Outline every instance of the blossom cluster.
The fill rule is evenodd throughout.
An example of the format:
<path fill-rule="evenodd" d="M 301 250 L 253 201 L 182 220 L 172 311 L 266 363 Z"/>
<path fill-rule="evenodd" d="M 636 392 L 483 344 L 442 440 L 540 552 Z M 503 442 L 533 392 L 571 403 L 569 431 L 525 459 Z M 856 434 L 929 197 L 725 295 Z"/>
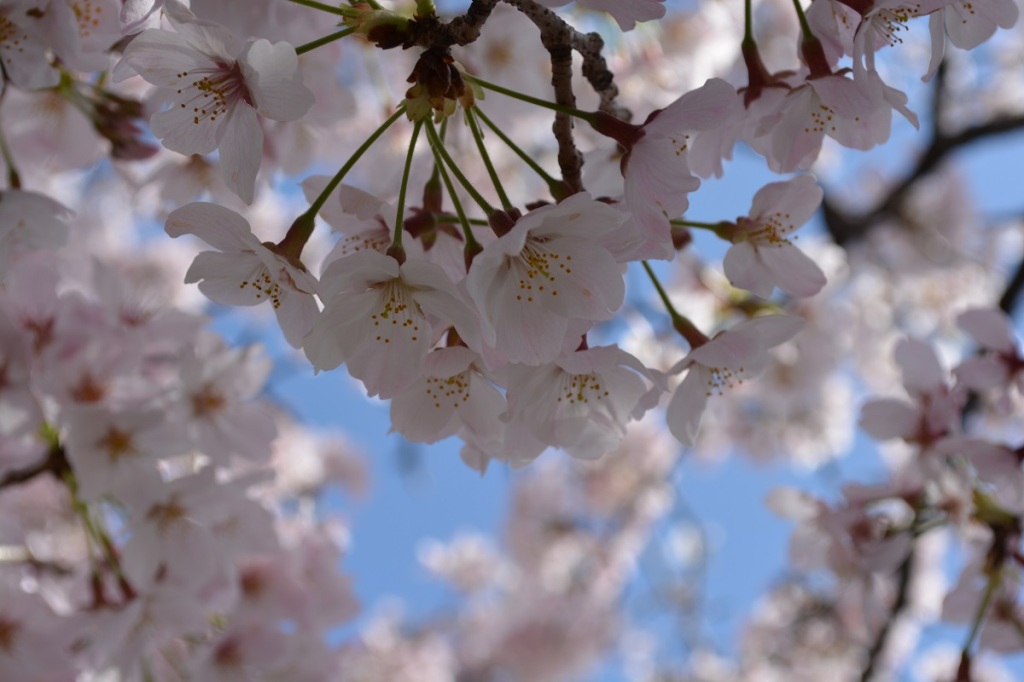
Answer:
<path fill-rule="evenodd" d="M 1019 593 L 1024 495 L 1015 412 L 1024 389 L 1024 361 L 1010 320 L 994 308 L 992 273 L 959 260 L 957 299 L 933 304 L 927 295 L 949 272 L 902 256 L 900 235 L 879 227 L 865 249 L 800 248 L 795 234 L 823 205 L 819 159 L 836 145 L 865 152 L 889 140 L 895 113 L 919 126 L 901 83 L 882 67 L 887 47 L 897 53 L 913 20 L 927 18 L 930 49 L 922 80 L 941 79 L 947 47 L 973 49 L 1018 20 L 1014 0 L 837 1 L 794 3 L 786 30 L 759 30 L 753 6 L 771 23 L 784 12 L 766 0 L 725 17 L 706 7 L 690 21 L 720 22 L 702 41 L 724 40 L 718 63 L 702 66 L 668 38 L 656 44 L 673 75 L 665 89 L 642 55 L 630 60 L 581 27 L 608 12 L 617 34 L 643 22 L 669 27 L 664 0 L 581 0 L 569 11 L 567 0 L 474 0 L 449 21 L 424 0 L 413 11 L 379 2 L 115 0 L 0 0 L 0 150 L 8 182 L 0 197 L 0 503 L 11 520 L 0 529 L 0 679 L 566 680 L 592 664 L 624 628 L 616 609 L 644 545 L 671 508 L 670 477 L 679 447 L 789 451 L 793 460 L 819 464 L 849 445 L 851 426 L 822 421 L 851 413 L 848 356 L 872 386 L 886 386 L 877 320 L 911 311 L 932 326 L 895 345 L 905 398 L 864 403 L 859 426 L 877 440 L 894 442 L 890 483 L 846 488 L 839 503 L 781 490 L 769 505 L 798 523 L 791 554 L 800 570 L 830 572 L 837 585 L 821 627 L 843 634 L 844 649 L 782 639 L 827 599 L 800 585 L 786 584 L 748 631 L 749 660 L 721 679 L 763 679 L 802 668 L 818 680 L 830 667 L 858 669 L 867 640 L 885 643 L 891 614 L 910 600 L 899 587 L 927 569 L 925 537 L 939 526 L 967 540 L 968 558 L 937 610 L 946 621 L 973 623 L 979 647 L 1002 652 L 1022 649 Z M 458 621 L 415 638 L 384 618 L 343 648 L 329 634 L 358 610 L 347 578 L 339 569 L 347 530 L 321 518 L 319 495 L 330 484 L 359 488 L 362 468 L 346 448 L 301 431 L 263 397 L 272 366 L 256 347 L 233 348 L 208 329 L 190 285 L 215 305 L 272 310 L 285 341 L 312 373 L 344 369 L 390 408 L 392 430 L 419 444 L 457 436 L 465 464 L 483 475 L 494 461 L 520 469 L 555 447 L 583 464 L 540 462 L 516 492 L 505 548 L 467 538 L 423 551 L 426 567 L 467 595 Z M 741 142 L 784 178 L 761 186 L 745 215 L 691 221 L 690 198 L 712 176 L 729 181 L 726 165 Z M 184 259 L 173 283 L 153 271 L 159 258 L 124 252 L 128 232 L 161 223 L 161 248 Z M 916 210 L 954 251 L 957 200 L 942 183 Z M 948 371 L 928 340 L 953 327 L 979 349 Z M 698 230 L 727 245 L 713 275 L 694 256 Z M 302 173 L 303 208 L 275 206 L 275 191 Z M 979 436 L 971 418 L 979 403 L 1005 436 Z M 648 112 L 635 124 L 627 106 Z"/>

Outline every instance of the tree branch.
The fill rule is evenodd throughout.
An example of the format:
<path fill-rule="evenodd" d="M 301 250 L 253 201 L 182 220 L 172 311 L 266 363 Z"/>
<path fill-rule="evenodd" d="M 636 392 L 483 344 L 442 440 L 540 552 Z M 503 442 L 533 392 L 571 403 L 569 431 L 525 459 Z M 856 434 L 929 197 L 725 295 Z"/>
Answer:
<path fill-rule="evenodd" d="M 47 456 L 34 464 L 22 468 L 9 471 L 0 478 L 0 490 L 7 487 L 25 483 L 44 473 L 49 472 L 58 477 L 69 467 L 63 448 L 58 446 L 51 449 Z"/>
<path fill-rule="evenodd" d="M 575 109 L 576 101 L 572 86 L 572 39 L 575 32 L 564 20 L 551 10 L 531 0 L 504 0 L 529 18 L 539 29 L 542 43 L 550 54 L 552 69 L 552 83 L 556 103 Z M 564 182 L 575 192 L 582 191 L 582 155 L 576 147 L 572 132 L 573 126 L 572 118 L 564 113 L 556 112 L 552 129 L 558 145 L 558 160 Z"/>
<path fill-rule="evenodd" d="M 881 655 L 884 651 L 896 620 L 909 605 L 909 594 L 912 583 L 913 564 L 915 553 L 915 545 L 911 544 L 908 554 L 897 571 L 897 593 L 888 618 L 883 624 L 868 652 L 868 658 L 863 668 L 860 678 L 861 682 L 870 682 L 876 673 Z"/>
<path fill-rule="evenodd" d="M 915 165 L 902 180 L 896 183 L 890 191 L 872 210 L 860 215 L 851 215 L 841 210 L 826 199 L 822 205 L 826 227 L 836 244 L 843 246 L 863 238 L 880 222 L 899 213 L 902 205 L 913 188 L 925 177 L 935 171 L 948 156 L 961 148 L 985 139 L 1024 128 L 1024 115 L 998 117 L 977 125 L 968 127 L 955 134 L 949 135 L 944 132 L 941 120 L 944 115 L 944 105 L 947 95 L 946 85 L 947 81 L 945 63 L 942 63 L 936 74 L 931 110 L 931 139 Z"/>

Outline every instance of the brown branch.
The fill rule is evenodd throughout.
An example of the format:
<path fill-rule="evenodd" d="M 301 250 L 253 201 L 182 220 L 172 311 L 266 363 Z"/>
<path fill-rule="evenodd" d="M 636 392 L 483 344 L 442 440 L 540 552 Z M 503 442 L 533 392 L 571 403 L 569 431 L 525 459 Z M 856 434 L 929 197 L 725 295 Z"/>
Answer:
<path fill-rule="evenodd" d="M 900 210 L 908 195 L 921 180 L 936 170 L 947 157 L 961 148 L 985 139 L 1024 128 L 1024 115 L 1003 116 L 966 128 L 955 134 L 947 134 L 943 130 L 944 103 L 947 97 L 946 84 L 946 70 L 944 62 L 937 71 L 931 109 L 931 139 L 915 165 L 871 211 L 858 215 L 851 215 L 841 210 L 826 199 L 822 205 L 826 227 L 836 244 L 844 246 L 864 238 L 875 226 L 888 218 L 899 215 Z"/>
<path fill-rule="evenodd" d="M 1012 277 L 1007 284 L 1002 295 L 999 300 L 998 307 L 1011 317 L 1024 288 L 1024 258 L 1019 263 Z"/>
<path fill-rule="evenodd" d="M 572 39 L 575 31 L 556 13 L 532 0 L 504 0 L 531 20 L 539 30 L 542 43 L 550 54 L 552 69 L 552 84 L 556 102 L 567 107 L 575 108 L 576 102 L 572 86 Z M 572 132 L 573 120 L 568 114 L 556 112 L 552 129 L 558 145 L 558 159 L 563 181 L 575 192 L 582 191 L 582 155 L 576 147 Z"/>
<path fill-rule="evenodd" d="M 914 552 L 915 548 L 912 543 L 908 554 L 897 570 L 897 593 L 888 618 L 883 624 L 868 652 L 868 658 L 862 670 L 860 682 L 870 682 L 876 673 L 880 657 L 884 651 L 896 620 L 909 605 L 909 595 L 912 582 L 911 577 L 913 572 Z"/>
<path fill-rule="evenodd" d="M 444 23 L 435 15 L 417 17 L 410 21 L 405 33 L 387 46 L 396 48 L 399 44 L 405 49 L 417 46 L 425 48 L 435 47 L 445 49 L 456 45 L 463 46 L 470 44 L 478 39 L 482 28 L 499 0 L 473 0 L 466 13 Z"/>
<path fill-rule="evenodd" d="M 69 469 L 69 465 L 62 447 L 53 447 L 45 458 L 31 465 L 22 468 L 9 471 L 0 478 L 0 489 L 29 482 L 39 475 L 48 472 L 59 478 L 63 472 Z"/>
<path fill-rule="evenodd" d="M 614 80 L 614 75 L 608 67 L 602 53 L 604 42 L 598 33 L 581 34 L 573 29 L 571 37 L 571 45 L 582 58 L 582 73 L 600 99 L 599 110 L 628 122 L 633 117 L 630 111 L 616 102 L 619 92 Z"/>

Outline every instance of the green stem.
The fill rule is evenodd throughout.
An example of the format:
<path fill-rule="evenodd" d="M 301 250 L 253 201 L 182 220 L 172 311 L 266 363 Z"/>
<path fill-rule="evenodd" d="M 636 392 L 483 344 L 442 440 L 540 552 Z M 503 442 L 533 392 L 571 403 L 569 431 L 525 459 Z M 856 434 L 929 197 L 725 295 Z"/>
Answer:
<path fill-rule="evenodd" d="M 427 131 L 432 147 L 435 151 L 444 161 L 448 168 L 467 192 L 488 216 L 495 212 L 493 207 L 485 200 L 460 170 L 448 153 L 439 137 L 432 121 L 427 121 Z"/>
<path fill-rule="evenodd" d="M 417 139 L 424 121 L 420 120 L 415 123 L 404 167 L 403 172 L 397 206 L 397 213 L 394 228 L 394 233 L 392 245 L 397 248 L 402 248 L 403 220 L 408 182 Z"/>
<path fill-rule="evenodd" d="M 435 219 L 441 223 L 452 223 L 461 222 L 459 215 L 441 214 L 436 214 Z M 480 226 L 489 226 L 489 222 L 484 219 L 467 219 L 468 224 Z"/>
<path fill-rule="evenodd" d="M 337 32 L 299 46 L 295 48 L 296 54 L 301 55 L 323 45 L 339 40 L 355 32 L 356 28 L 346 28 Z"/>
<path fill-rule="evenodd" d="M 463 231 L 466 242 L 467 248 L 477 247 L 478 245 L 470 226 L 472 222 L 467 217 L 457 194 L 453 183 L 445 167 L 445 163 L 434 144 L 431 142 L 431 149 L 435 157 L 435 167 L 438 171 L 450 197 Z M 432 128 L 428 125 L 428 136 Z M 486 225 L 488 221 L 479 221 Z"/>
<path fill-rule="evenodd" d="M 471 109 L 465 109 L 465 115 L 482 159 L 504 210 L 508 212 L 514 211 L 514 206 L 510 201 L 504 190 L 497 173 L 486 149 L 480 129 Z"/>
<path fill-rule="evenodd" d="M 804 35 L 804 40 L 806 40 L 810 37 L 813 37 L 813 33 L 810 27 L 801 4 L 799 0 L 793 0 L 794 6 L 796 10 L 801 28 Z"/>
<path fill-rule="evenodd" d="M 658 294 L 666 308 L 674 324 L 676 319 L 683 317 L 675 308 L 662 285 L 651 267 L 647 261 L 642 261 L 642 265 L 649 277 Z"/>
<path fill-rule="evenodd" d="M 753 43 L 754 41 L 752 27 L 752 0 L 745 0 L 744 14 L 745 28 L 743 42 L 746 43 Z"/>
<path fill-rule="evenodd" d="M 672 226 L 683 227 L 689 227 L 717 232 L 720 230 L 720 224 L 714 224 L 705 222 L 691 221 L 680 219 L 673 219 L 669 221 Z"/>
<path fill-rule="evenodd" d="M 404 114 L 404 107 L 400 106 L 387 120 L 364 141 L 326 186 L 319 196 L 314 200 L 309 209 L 297 218 L 282 241 L 278 244 L 285 252 L 293 255 L 297 258 L 311 235 L 314 228 L 314 219 L 329 197 L 360 158 L 384 132 Z"/>
<path fill-rule="evenodd" d="M 684 337 L 693 349 L 702 345 L 709 340 L 690 320 L 678 312 L 669 298 L 667 293 L 647 261 L 642 261 L 643 266 L 663 303 L 671 319 L 674 329 Z"/>
<path fill-rule="evenodd" d="M 975 614 L 970 632 L 962 648 L 962 656 L 967 656 L 979 632 L 988 608 L 1001 581 L 998 567 L 995 573 L 990 577 L 981 602 Z"/>
<path fill-rule="evenodd" d="M 562 183 L 549 174 L 528 154 L 517 145 L 498 127 L 486 116 L 478 106 L 474 106 L 475 114 L 522 160 L 548 185 L 549 189 L 562 187 Z"/>
<path fill-rule="evenodd" d="M 427 17 L 434 16 L 436 12 L 433 0 L 416 0 L 416 16 L 423 17 Z"/>
<path fill-rule="evenodd" d="M 338 7 L 328 5 L 312 0 L 287 0 L 290 2 L 330 13 L 344 16 L 348 16 L 351 12 Z"/>
<path fill-rule="evenodd" d="M 596 119 L 595 114 L 534 97 L 494 84 L 475 76 L 465 74 L 464 78 L 485 88 L 509 97 L 581 119 L 593 125 Z"/>

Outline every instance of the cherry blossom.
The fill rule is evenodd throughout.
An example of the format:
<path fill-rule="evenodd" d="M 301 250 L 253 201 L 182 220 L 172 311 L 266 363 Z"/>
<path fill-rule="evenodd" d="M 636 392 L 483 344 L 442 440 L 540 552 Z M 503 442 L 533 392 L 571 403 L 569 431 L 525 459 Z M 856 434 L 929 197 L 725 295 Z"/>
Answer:
<path fill-rule="evenodd" d="M 394 258 L 375 251 L 364 250 L 333 262 L 323 274 L 319 291 L 325 302 L 323 314 L 305 341 L 305 352 L 317 371 L 332 369 L 344 362 L 351 374 L 364 382 L 370 394 L 390 398 L 419 379 L 425 357 L 436 336 L 453 324 L 462 338 L 472 341 L 479 338 L 477 318 L 455 286 L 438 266 L 422 261 L 409 260 L 401 264 Z"/>
<path fill-rule="evenodd" d="M 0 62 L 3 66 L 2 79 L 10 81 L 13 85 L 29 89 L 49 88 L 57 85 L 60 77 L 59 72 L 47 57 L 46 51 L 50 46 L 47 40 L 46 12 L 41 11 L 36 0 L 4 0 L 0 5 Z"/>
<path fill-rule="evenodd" d="M 812 176 L 805 175 L 784 183 L 772 183 L 764 187 L 755 195 L 749 217 L 738 219 L 735 229 L 730 231 L 733 245 L 726 254 L 723 264 L 726 275 L 734 286 L 746 289 L 763 298 L 767 298 L 776 286 L 791 296 L 814 296 L 825 284 L 825 277 L 820 268 L 808 257 L 791 243 L 788 236 L 817 210 L 823 195 Z"/>
<path fill-rule="evenodd" d="M 686 371 L 686 376 L 673 394 L 667 407 L 666 417 L 669 430 L 684 445 L 694 445 L 697 439 L 701 420 L 708 398 L 731 388 L 762 371 L 771 359 L 768 351 L 792 338 L 804 328 L 804 320 L 793 316 L 772 315 L 747 320 L 717 335 L 703 345 L 695 348 L 672 368 L 671 373 L 676 374 Z"/>
<path fill-rule="evenodd" d="M 895 357 L 902 370 L 904 387 L 914 402 L 910 403 L 900 399 L 890 398 L 873 399 L 862 406 L 860 426 L 878 440 L 900 438 L 915 443 L 927 450 L 943 437 L 958 433 L 962 406 L 967 398 L 964 386 L 950 386 L 945 371 L 931 346 L 924 342 L 913 339 L 903 339 L 896 346 Z"/>
<path fill-rule="evenodd" d="M 38 249 L 42 248 L 55 249 L 63 245 L 67 240 L 68 230 L 67 222 L 70 216 L 70 210 L 51 198 L 37 193 L 17 190 L 0 191 L 0 280 L 4 275 L 13 250 L 20 248 Z"/>
<path fill-rule="evenodd" d="M 1021 126 L 1019 47 L 1008 33 L 967 58 L 945 56 L 945 42 L 972 48 L 1018 19 L 1012 0 L 818 0 L 808 4 L 695 2 L 684 14 L 663 0 L 528 0 L 416 3 L 414 17 L 394 4 L 254 0 L 0 0 L 0 678 L 20 680 L 388 680 L 416 682 L 513 678 L 544 682 L 620 673 L 629 679 L 794 680 L 930 678 L 990 680 L 983 656 L 1020 650 L 1024 431 L 1019 420 L 1024 364 L 1012 311 L 1019 294 L 1019 224 L 990 215 L 987 197 L 974 202 L 960 170 L 972 144 Z M 400 452 L 454 436 L 461 461 L 488 481 L 455 467 L 464 517 L 474 524 L 471 486 L 495 484 L 510 504 L 498 531 L 430 541 L 420 561 L 457 593 L 438 611 L 357 602 L 376 537 L 402 539 L 347 503 L 367 491 L 370 465 L 350 443 L 389 427 L 369 418 L 354 436 L 310 429 L 309 419 L 364 414 L 307 388 L 316 371 L 343 364 L 371 396 L 390 399 L 390 426 Z M 666 636 L 644 604 L 701 633 L 705 558 L 714 538 L 687 509 L 699 471 L 679 485 L 680 441 L 701 458 L 734 457 L 812 467 L 848 451 L 860 392 L 860 424 L 882 456 L 818 497 L 795 489 L 771 494 L 768 505 L 795 522 L 788 566 L 753 610 L 728 654 Z M 931 35 L 930 75 L 946 65 L 930 106 L 935 130 L 911 163 L 864 169 L 847 152 L 887 141 L 895 109 L 916 126 L 902 68 L 928 52 L 925 14 Z M 746 217 L 713 197 L 743 195 L 744 162 L 725 164 L 743 139 L 777 172 L 813 167 L 830 199 L 809 175 L 762 184 Z M 270 300 L 289 347 L 236 344 L 221 337 L 253 334 L 207 300 L 234 307 Z M 402 109 L 434 100 L 448 114 L 427 147 L 412 140 Z M 794 231 L 822 206 L 822 239 L 796 250 Z M 947 631 L 939 623 L 965 624 L 952 658 L 930 652 Z M 728 487 L 716 489 L 749 527 L 762 528 L 754 511 Z M 474 82 L 474 127 L 452 95 L 463 77 Z M 645 280 L 631 263 L 647 258 L 668 260 Z M 345 562 L 349 546 L 360 550 L 351 576 Z M 408 515 L 385 498 L 386 518 Z M 492 111 L 485 89 L 505 93 Z"/>
<path fill-rule="evenodd" d="M 125 50 L 123 64 L 165 91 L 171 102 L 169 110 L 153 114 L 151 128 L 168 149 L 185 154 L 207 154 L 219 149 L 225 184 L 247 203 L 252 203 L 256 176 L 260 165 L 264 136 L 256 113 L 275 120 L 290 121 L 302 117 L 313 103 L 313 94 L 302 84 L 294 49 L 285 42 L 272 44 L 264 39 L 249 42 L 243 47 L 234 35 L 218 25 L 198 20 L 177 3 L 167 4 L 167 17 L 177 32 L 149 29 L 136 36 Z"/>
<path fill-rule="evenodd" d="M 620 226 L 626 218 L 622 213 L 583 194 L 577 194 L 559 204 L 539 208 L 523 216 L 509 232 L 487 246 L 473 261 L 466 279 L 468 292 L 481 314 L 485 336 L 503 360 L 537 365 L 552 361 L 560 355 L 566 342 L 571 320 L 595 321 L 609 319 L 621 305 L 624 297 L 624 285 L 616 261 L 599 240 Z"/>
<path fill-rule="evenodd" d="M 635 358 L 619 348 L 610 346 L 589 348 L 564 355 L 554 362 L 536 367 L 514 366 L 509 368 L 508 396 L 509 406 L 507 418 L 512 433 L 506 437 L 540 441 L 543 445 L 564 448 L 570 455 L 583 459 L 596 459 L 615 448 L 625 435 L 627 422 L 640 419 L 647 410 L 655 406 L 664 388 L 662 380 L 647 369 Z"/>
<path fill-rule="evenodd" d="M 953 45 L 963 49 L 972 49 L 990 38 L 998 28 L 1010 28 L 1015 25 L 1019 15 L 1018 3 L 1006 0 L 984 0 L 976 3 L 969 0 L 954 0 L 929 16 L 929 27 L 932 43 L 932 56 L 928 71 L 923 80 L 931 79 L 944 56 L 946 36 Z"/>
<path fill-rule="evenodd" d="M 701 183 L 689 170 L 686 153 L 694 133 L 726 125 L 737 104 L 735 89 L 722 79 L 711 79 L 702 87 L 685 94 L 662 110 L 652 113 L 648 120 L 634 135 L 640 136 L 632 141 L 622 162 L 625 202 L 646 237 L 666 247 L 670 245 L 670 228 L 668 220 L 680 216 L 688 207 L 687 193 L 697 190 Z"/>
<path fill-rule="evenodd" d="M 272 243 L 261 243 L 252 233 L 248 223 L 241 215 L 215 204 L 196 202 L 178 209 L 168 215 L 165 230 L 172 238 L 191 233 L 220 251 L 204 251 L 197 256 L 185 276 L 185 283 L 198 282 L 201 291 L 214 302 L 230 305 L 250 306 L 270 301 L 288 343 L 300 348 L 306 335 L 312 329 L 319 313 L 319 308 L 313 296 L 318 284 L 301 262 L 284 254 Z"/>
<path fill-rule="evenodd" d="M 464 429 L 487 442 L 501 443 L 505 425 L 499 417 L 506 411 L 505 399 L 486 377 L 482 370 L 484 364 L 479 355 L 462 345 L 433 350 L 425 359 L 420 377 L 404 391 L 393 398 L 391 406 L 392 428 L 413 442 L 433 442 L 450 436 Z"/>
<path fill-rule="evenodd" d="M 1011 326 L 1010 321 L 1002 311 L 990 309 L 970 309 L 957 316 L 957 325 L 970 335 L 981 346 L 982 356 L 965 359 L 955 370 L 957 378 L 975 390 L 984 390 L 996 387 L 1007 389 L 1014 381 L 1019 386 L 1024 374 L 1020 373 L 1024 366 L 1024 359 L 1018 349 L 1016 337 Z"/>

